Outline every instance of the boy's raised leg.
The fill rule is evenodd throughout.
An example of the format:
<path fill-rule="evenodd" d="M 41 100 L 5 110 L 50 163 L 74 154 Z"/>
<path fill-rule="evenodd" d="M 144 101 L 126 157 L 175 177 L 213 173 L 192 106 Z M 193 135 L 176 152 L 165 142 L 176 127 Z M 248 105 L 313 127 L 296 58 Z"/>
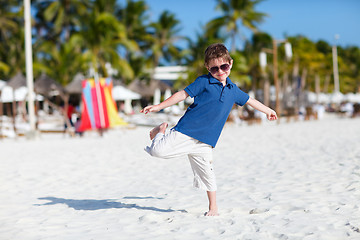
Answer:
<path fill-rule="evenodd" d="M 218 210 L 216 202 L 216 191 L 207 191 L 207 195 L 209 200 L 209 210 L 206 214 L 205 212 L 205 216 L 218 216 L 219 214 L 218 215 Z"/>
<path fill-rule="evenodd" d="M 163 123 L 158 126 L 154 128 L 150 131 L 150 139 L 153 140 L 155 136 L 159 133 L 161 133 L 165 134 L 166 129 L 168 126 L 169 125 L 165 122 Z"/>

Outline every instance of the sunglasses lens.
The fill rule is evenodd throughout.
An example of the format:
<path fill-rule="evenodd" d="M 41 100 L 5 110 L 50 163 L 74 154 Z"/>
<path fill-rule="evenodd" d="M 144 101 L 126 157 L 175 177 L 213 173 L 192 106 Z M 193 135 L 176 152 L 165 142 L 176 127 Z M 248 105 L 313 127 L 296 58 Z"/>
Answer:
<path fill-rule="evenodd" d="M 219 69 L 220 68 L 216 66 L 211 68 L 210 67 L 210 72 L 213 74 L 217 73 Z"/>
<path fill-rule="evenodd" d="M 224 64 L 220 66 L 221 70 L 224 71 L 228 71 L 230 69 L 230 65 L 228 64 Z"/>
<path fill-rule="evenodd" d="M 230 65 L 228 64 L 224 64 L 220 66 L 221 67 L 215 66 L 210 68 L 210 72 L 213 74 L 217 73 L 219 70 L 220 69 L 225 72 L 229 70 L 230 69 Z"/>

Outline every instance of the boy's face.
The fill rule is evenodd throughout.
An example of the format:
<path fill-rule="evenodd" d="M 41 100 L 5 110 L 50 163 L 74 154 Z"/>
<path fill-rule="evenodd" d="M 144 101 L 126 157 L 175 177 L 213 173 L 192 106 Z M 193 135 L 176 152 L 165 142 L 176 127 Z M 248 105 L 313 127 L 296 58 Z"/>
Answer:
<path fill-rule="evenodd" d="M 227 78 L 230 74 L 233 62 L 233 60 L 232 60 L 229 62 L 225 60 L 222 58 L 219 58 L 210 60 L 207 66 L 208 71 L 210 72 L 212 76 L 224 84 L 226 83 L 226 80 Z"/>

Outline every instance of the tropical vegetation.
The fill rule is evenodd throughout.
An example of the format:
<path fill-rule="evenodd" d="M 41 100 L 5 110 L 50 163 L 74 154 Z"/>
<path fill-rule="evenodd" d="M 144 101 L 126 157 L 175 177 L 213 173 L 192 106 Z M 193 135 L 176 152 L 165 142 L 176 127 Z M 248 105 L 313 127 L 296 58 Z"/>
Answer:
<path fill-rule="evenodd" d="M 215 0 L 220 15 L 204 25 L 202 31 L 197 33 L 194 39 L 180 35 L 181 22 L 171 10 L 162 12 L 157 19 L 151 20 L 146 0 L 128 0 L 120 2 L 115 0 L 32 0 L 33 32 L 34 76 L 45 73 L 63 85 L 68 84 L 79 71 L 89 77 L 89 68 L 104 76 L 115 75 L 105 66 L 108 62 L 117 72 L 114 77 L 120 79 L 127 84 L 136 79 L 147 81 L 152 80 L 155 67 L 162 65 L 184 65 L 188 67 L 188 78 L 179 80 L 175 86 L 183 86 L 193 81 L 197 75 L 206 73 L 203 63 L 203 52 L 208 45 L 215 42 L 229 42 L 232 57 L 236 59 L 231 78 L 247 90 L 263 89 L 266 84 L 273 84 L 272 59 L 268 58 L 269 65 L 263 71 L 259 65 L 259 53 L 265 48 L 271 48 L 273 39 L 269 34 L 258 32 L 258 26 L 266 20 L 266 13 L 257 12 L 254 7 L 263 0 Z M 313 91 L 332 92 L 334 88 L 332 78 L 332 46 L 324 40 L 315 42 L 304 36 L 283 36 L 292 44 L 293 58 L 286 62 L 283 44 L 279 44 L 279 74 L 280 84 L 283 89 L 297 84 L 300 78 L 300 88 Z M 2 1 L 0 9 L 0 79 L 8 80 L 19 71 L 25 73 L 23 5 L 23 1 L 15 0 Z M 338 56 L 340 79 L 340 89 L 343 93 L 360 91 L 360 49 L 357 45 L 356 46 L 338 47 Z M 253 30 L 252 39 L 245 39 L 242 28 Z M 179 40 L 186 42 L 186 47 L 180 47 Z"/>

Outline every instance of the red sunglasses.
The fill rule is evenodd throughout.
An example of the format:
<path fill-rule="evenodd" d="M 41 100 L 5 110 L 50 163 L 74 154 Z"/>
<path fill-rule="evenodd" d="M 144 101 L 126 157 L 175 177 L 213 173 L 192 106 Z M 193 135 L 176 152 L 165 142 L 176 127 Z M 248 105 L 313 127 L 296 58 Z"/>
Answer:
<path fill-rule="evenodd" d="M 220 69 L 225 72 L 229 70 L 230 69 L 230 65 L 228 64 L 223 64 L 220 66 L 215 66 L 210 68 L 209 70 L 211 74 L 216 74 L 219 70 Z"/>

